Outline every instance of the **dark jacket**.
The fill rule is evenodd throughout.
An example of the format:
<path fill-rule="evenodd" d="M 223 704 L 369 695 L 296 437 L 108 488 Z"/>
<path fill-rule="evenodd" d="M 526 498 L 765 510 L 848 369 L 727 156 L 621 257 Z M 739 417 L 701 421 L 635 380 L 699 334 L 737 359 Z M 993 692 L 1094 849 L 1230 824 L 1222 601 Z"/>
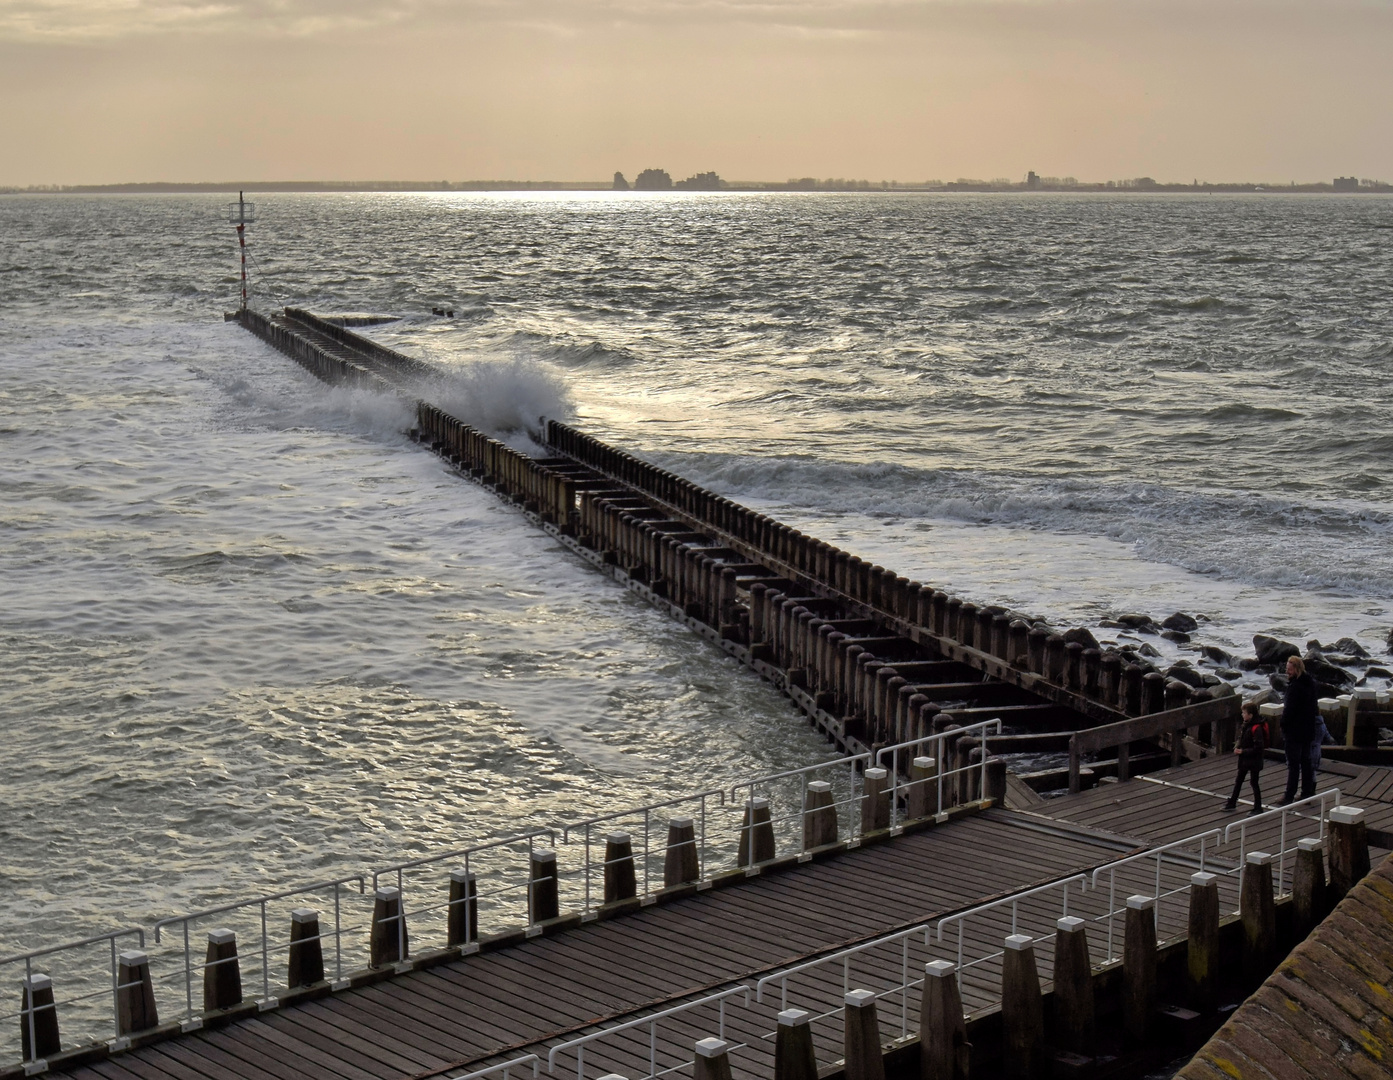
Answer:
<path fill-rule="evenodd" d="M 1288 744 L 1307 745 L 1314 739 L 1318 712 L 1316 683 L 1309 673 L 1304 673 L 1290 681 L 1286 692 L 1281 723 L 1283 734 Z"/>
<path fill-rule="evenodd" d="M 1264 753 L 1269 741 L 1267 723 L 1260 718 L 1250 723 L 1244 723 L 1240 732 L 1238 744 L 1242 763 L 1256 772 L 1262 769 Z"/>

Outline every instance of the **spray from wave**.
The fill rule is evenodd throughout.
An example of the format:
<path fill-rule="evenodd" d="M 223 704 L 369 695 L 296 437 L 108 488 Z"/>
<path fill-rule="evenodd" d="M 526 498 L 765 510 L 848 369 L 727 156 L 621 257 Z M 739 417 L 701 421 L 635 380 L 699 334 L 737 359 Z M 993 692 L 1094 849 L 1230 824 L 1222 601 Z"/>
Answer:
<path fill-rule="evenodd" d="M 560 373 L 546 364 L 529 358 L 519 357 L 510 360 L 480 360 L 452 370 L 420 388 L 421 395 L 462 421 L 511 445 L 521 443 L 534 451 L 540 432 L 540 418 L 569 419 L 575 412 L 569 385 Z"/>

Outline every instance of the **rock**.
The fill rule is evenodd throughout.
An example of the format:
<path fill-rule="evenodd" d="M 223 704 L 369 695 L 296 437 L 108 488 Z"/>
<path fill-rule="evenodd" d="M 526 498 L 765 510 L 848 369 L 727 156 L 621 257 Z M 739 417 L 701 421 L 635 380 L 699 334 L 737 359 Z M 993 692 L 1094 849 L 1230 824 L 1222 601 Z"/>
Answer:
<path fill-rule="evenodd" d="M 1386 638 L 1386 645 L 1388 653 L 1393 653 L 1393 629 L 1390 629 Z"/>
<path fill-rule="evenodd" d="M 1312 639 L 1308 641 L 1306 646 L 1307 650 L 1323 651 L 1325 647 L 1322 645 L 1318 639 Z"/>
<path fill-rule="evenodd" d="M 1153 621 L 1149 615 L 1137 613 L 1130 613 L 1117 616 L 1117 622 L 1122 626 L 1134 629 L 1142 629 L 1153 625 Z"/>
<path fill-rule="evenodd" d="M 1200 652 L 1205 658 L 1218 665 L 1232 667 L 1236 663 L 1235 658 L 1224 650 L 1214 646 L 1206 645 L 1201 647 Z"/>
<path fill-rule="evenodd" d="M 1261 666 L 1260 661 L 1255 658 L 1238 659 L 1235 666 L 1244 671 L 1253 671 Z"/>
<path fill-rule="evenodd" d="M 1337 697 L 1343 693 L 1347 692 L 1348 687 L 1343 687 L 1317 680 L 1316 684 L 1317 690 L 1317 694 L 1319 698 L 1333 698 Z"/>
<path fill-rule="evenodd" d="M 1367 656 L 1360 656 L 1356 654 L 1333 652 L 1327 652 L 1322 655 L 1323 659 L 1329 663 L 1344 667 L 1362 667 L 1367 665 L 1368 661 Z"/>
<path fill-rule="evenodd" d="M 1379 666 L 1370 666 L 1366 672 L 1366 677 L 1385 678 L 1393 678 L 1393 672 L 1386 668 Z"/>
<path fill-rule="evenodd" d="M 1261 689 L 1249 699 L 1254 706 L 1258 707 L 1273 700 L 1275 696 L 1271 689 Z"/>
<path fill-rule="evenodd" d="M 1179 680 L 1192 688 L 1197 689 L 1205 685 L 1202 675 L 1191 667 L 1177 664 L 1167 669 L 1165 673 L 1168 677 Z"/>
<path fill-rule="evenodd" d="M 1103 619 L 1099 621 L 1099 626 L 1103 628 L 1116 629 L 1127 629 L 1126 624 L 1112 619 Z M 1393 651 L 1393 633 L 1390 636 L 1390 651 Z"/>
<path fill-rule="evenodd" d="M 1220 678 L 1228 680 L 1237 680 L 1242 678 L 1242 672 L 1233 668 L 1220 668 L 1215 672 Z"/>
<path fill-rule="evenodd" d="M 1369 659 L 1371 654 L 1360 645 L 1355 639 L 1348 637 L 1342 637 L 1331 646 L 1336 652 L 1363 659 Z"/>
<path fill-rule="evenodd" d="M 1167 640 L 1180 644 L 1187 644 L 1190 640 L 1190 635 L 1182 631 L 1166 629 L 1161 631 L 1161 637 Z"/>
<path fill-rule="evenodd" d="M 1212 687 L 1210 692 L 1214 698 L 1218 698 L 1232 696 L 1236 694 L 1235 689 L 1227 683 L 1221 682 L 1219 684 Z"/>
<path fill-rule="evenodd" d="M 1206 688 L 1212 688 L 1223 684 L 1223 680 L 1215 674 L 1207 673 L 1202 673 L 1201 678 Z"/>
<path fill-rule="evenodd" d="M 1271 664 L 1275 665 L 1284 663 L 1287 658 L 1294 655 L 1299 656 L 1301 652 L 1298 646 L 1266 635 L 1255 635 L 1253 641 L 1256 654 L 1260 664 Z"/>
<path fill-rule="evenodd" d="M 1305 661 L 1306 670 L 1317 682 L 1337 686 L 1347 686 L 1353 684 L 1355 678 L 1352 674 L 1337 666 L 1317 656 L 1308 656 Z"/>
<path fill-rule="evenodd" d="M 1161 624 L 1165 629 L 1186 633 L 1190 633 L 1198 629 L 1198 621 L 1190 615 L 1180 612 L 1175 612 L 1164 620 Z"/>
<path fill-rule="evenodd" d="M 1101 648 L 1095 636 L 1085 627 L 1077 627 L 1067 630 L 1063 635 L 1066 643 L 1080 643 L 1085 649 L 1094 648 Z"/>
<path fill-rule="evenodd" d="M 1269 684 L 1276 693 L 1284 695 L 1288 685 L 1288 680 L 1285 674 L 1278 673 L 1274 671 L 1269 677 Z"/>
<path fill-rule="evenodd" d="M 1144 642 L 1137 646 L 1137 651 L 1140 655 L 1153 658 L 1160 657 L 1160 652 L 1154 646 Z"/>

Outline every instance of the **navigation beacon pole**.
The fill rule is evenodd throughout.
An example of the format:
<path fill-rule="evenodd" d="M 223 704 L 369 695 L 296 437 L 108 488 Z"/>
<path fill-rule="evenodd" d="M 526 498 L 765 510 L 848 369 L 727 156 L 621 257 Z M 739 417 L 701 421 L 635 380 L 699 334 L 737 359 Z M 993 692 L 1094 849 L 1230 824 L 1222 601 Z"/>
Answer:
<path fill-rule="evenodd" d="M 230 222 L 235 226 L 239 241 L 241 272 L 241 311 L 247 311 L 247 279 L 245 235 L 246 225 L 254 221 L 255 205 L 245 201 L 243 192 L 239 191 L 239 201 L 235 204 L 229 204 Z"/>

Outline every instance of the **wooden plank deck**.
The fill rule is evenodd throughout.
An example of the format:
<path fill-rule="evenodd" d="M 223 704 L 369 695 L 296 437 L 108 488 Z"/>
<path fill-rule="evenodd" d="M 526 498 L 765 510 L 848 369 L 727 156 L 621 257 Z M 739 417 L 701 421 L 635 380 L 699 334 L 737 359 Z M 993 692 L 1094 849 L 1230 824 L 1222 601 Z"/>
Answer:
<path fill-rule="evenodd" d="M 226 1080 L 233 1078 L 356 1080 L 458 1075 L 625 1019 L 710 994 L 766 972 L 1128 854 L 1132 844 L 1085 829 L 1003 810 L 991 810 L 931 829 L 640 911 L 265 1013 L 215 1030 L 198 1031 L 112 1056 L 106 1061 L 54 1075 L 95 1080 Z M 586 1074 L 614 1055 L 614 1071 L 639 1076 L 649 1071 L 647 1029 L 586 1054 Z M 662 1031 L 662 1053 L 690 1062 L 691 1041 L 716 1031 L 715 1007 L 676 1018 Z M 743 1008 L 729 1009 L 730 1038 L 755 1042 L 744 1054 L 752 1067 L 773 1051 L 755 1036 L 774 1031 L 771 1007 Z M 856 969 L 858 978 L 883 981 L 902 967 L 899 948 Z M 841 993 L 841 968 L 820 975 L 822 985 L 799 991 L 812 1002 Z M 824 1024 L 818 1032 L 823 1054 L 839 1053 L 840 1033 Z M 983 932 L 997 943 L 1008 930 L 996 924 Z M 923 949 L 913 955 L 922 972 Z"/>

